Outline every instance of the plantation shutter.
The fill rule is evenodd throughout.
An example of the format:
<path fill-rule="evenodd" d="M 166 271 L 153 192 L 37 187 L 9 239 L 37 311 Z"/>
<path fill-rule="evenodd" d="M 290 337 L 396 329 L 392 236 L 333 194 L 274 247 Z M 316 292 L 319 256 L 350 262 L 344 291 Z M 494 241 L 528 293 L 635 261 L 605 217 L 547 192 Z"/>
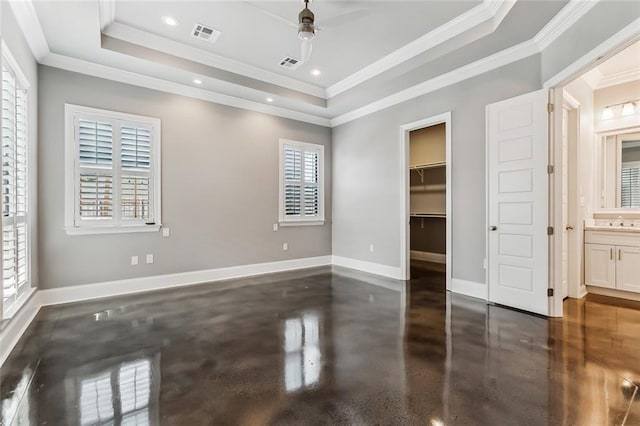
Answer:
<path fill-rule="evenodd" d="M 27 138 L 28 121 L 27 92 L 17 80 L 14 72 L 3 62 L 2 71 L 2 199 L 2 276 L 3 284 L 2 291 L 4 316 L 15 307 L 18 299 L 29 287 L 29 271 L 28 266 L 29 258 L 27 218 L 27 197 L 28 191 L 27 180 L 28 136 Z"/>
<path fill-rule="evenodd" d="M 321 212 L 320 170 L 321 164 L 321 157 L 320 148 L 315 148 L 307 144 L 303 146 L 284 144 L 282 152 L 283 176 L 283 219 L 298 220 L 320 218 Z"/>
<path fill-rule="evenodd" d="M 152 210 L 151 201 L 151 142 L 152 132 L 151 128 L 123 125 L 120 134 L 120 155 L 122 172 L 120 185 L 121 193 L 121 219 L 129 221 L 137 220 L 142 221 L 148 221 L 152 220 L 151 214 Z"/>
<path fill-rule="evenodd" d="M 78 181 L 79 189 L 77 199 L 78 206 L 77 219 L 81 221 L 94 220 L 103 221 L 111 221 L 113 217 L 114 194 L 113 187 L 114 172 L 113 168 L 114 138 L 114 125 L 106 120 L 79 118 L 77 122 L 77 135 L 79 170 Z"/>
<path fill-rule="evenodd" d="M 623 163 L 621 175 L 621 207 L 640 207 L 640 165 L 633 167 L 625 167 Z"/>

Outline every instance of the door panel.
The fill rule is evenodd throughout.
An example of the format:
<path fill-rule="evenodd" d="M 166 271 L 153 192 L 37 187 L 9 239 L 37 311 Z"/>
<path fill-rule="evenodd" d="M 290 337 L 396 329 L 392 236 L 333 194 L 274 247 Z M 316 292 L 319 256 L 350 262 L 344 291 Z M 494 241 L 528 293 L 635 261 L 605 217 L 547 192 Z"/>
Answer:
<path fill-rule="evenodd" d="M 547 233 L 548 215 L 548 177 L 546 168 L 548 163 L 548 115 L 547 110 L 548 94 L 545 89 L 490 105 L 487 108 L 488 164 L 488 216 L 490 228 L 488 237 L 489 301 L 545 315 L 549 313 L 549 301 L 547 295 L 548 281 L 548 256 L 549 250 Z"/>
<path fill-rule="evenodd" d="M 617 258 L 616 275 L 617 289 L 627 291 L 640 292 L 640 248 L 634 247 L 617 247 Z"/>
<path fill-rule="evenodd" d="M 585 284 L 588 285 L 609 288 L 616 288 L 616 267 L 615 254 L 616 250 L 615 246 L 599 244 L 585 244 Z"/>

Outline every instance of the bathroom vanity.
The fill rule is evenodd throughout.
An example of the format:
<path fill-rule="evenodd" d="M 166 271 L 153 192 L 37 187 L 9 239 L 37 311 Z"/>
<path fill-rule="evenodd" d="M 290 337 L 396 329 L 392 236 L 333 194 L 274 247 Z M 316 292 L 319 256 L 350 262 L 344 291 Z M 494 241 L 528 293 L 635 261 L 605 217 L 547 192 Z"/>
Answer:
<path fill-rule="evenodd" d="M 618 290 L 620 291 L 640 293 L 640 226 L 634 224 L 634 226 L 606 225 L 585 226 L 585 285 Z"/>

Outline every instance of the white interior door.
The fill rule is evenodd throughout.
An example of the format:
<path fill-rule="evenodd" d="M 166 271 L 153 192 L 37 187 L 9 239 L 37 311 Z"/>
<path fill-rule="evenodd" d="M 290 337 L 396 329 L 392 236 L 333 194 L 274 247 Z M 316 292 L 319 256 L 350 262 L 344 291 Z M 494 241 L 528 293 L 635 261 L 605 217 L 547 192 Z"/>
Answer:
<path fill-rule="evenodd" d="M 549 314 L 548 287 L 549 249 L 547 231 L 549 213 L 548 208 L 548 115 L 547 111 L 548 93 L 545 89 L 496 103 L 487 106 L 488 168 L 488 267 L 489 301 L 544 315 Z"/>

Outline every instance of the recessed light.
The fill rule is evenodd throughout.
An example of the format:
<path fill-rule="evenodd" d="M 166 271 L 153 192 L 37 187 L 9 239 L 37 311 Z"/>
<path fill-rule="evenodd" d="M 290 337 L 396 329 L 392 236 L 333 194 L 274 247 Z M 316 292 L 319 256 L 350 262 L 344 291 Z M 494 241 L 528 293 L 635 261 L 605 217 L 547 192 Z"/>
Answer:
<path fill-rule="evenodd" d="M 265 99 L 267 100 L 266 101 L 270 103 L 274 102 L 274 99 L 270 97 L 269 97 Z"/>
<path fill-rule="evenodd" d="M 176 26 L 178 23 L 178 21 L 174 18 L 170 16 L 163 16 L 161 19 L 164 24 L 171 26 Z"/>
<path fill-rule="evenodd" d="M 311 72 L 312 75 L 315 76 L 319 76 L 321 73 L 321 71 L 317 69 L 313 69 Z"/>
<path fill-rule="evenodd" d="M 193 82 L 195 84 L 200 85 L 202 84 L 202 80 L 198 79 L 194 79 Z"/>

